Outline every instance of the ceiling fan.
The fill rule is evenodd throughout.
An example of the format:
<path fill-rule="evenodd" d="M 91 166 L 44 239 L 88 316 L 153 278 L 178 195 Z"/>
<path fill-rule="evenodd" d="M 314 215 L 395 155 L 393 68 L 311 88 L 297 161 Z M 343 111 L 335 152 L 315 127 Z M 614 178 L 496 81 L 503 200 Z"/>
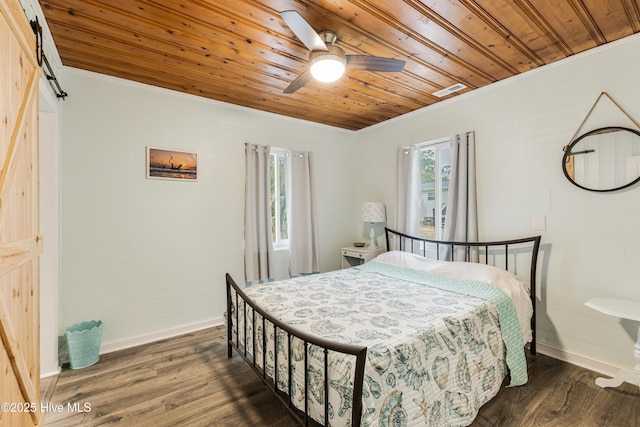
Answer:
<path fill-rule="evenodd" d="M 305 19 L 295 10 L 281 12 L 280 15 L 288 26 L 303 44 L 310 50 L 309 59 L 309 69 L 296 78 L 284 91 L 285 95 L 293 93 L 306 84 L 313 78 L 323 82 L 332 82 L 341 77 L 346 68 L 380 72 L 400 72 L 404 67 L 405 61 L 381 57 L 361 55 L 346 55 L 343 49 L 335 45 L 337 37 L 333 31 L 322 31 L 317 33 Z"/>

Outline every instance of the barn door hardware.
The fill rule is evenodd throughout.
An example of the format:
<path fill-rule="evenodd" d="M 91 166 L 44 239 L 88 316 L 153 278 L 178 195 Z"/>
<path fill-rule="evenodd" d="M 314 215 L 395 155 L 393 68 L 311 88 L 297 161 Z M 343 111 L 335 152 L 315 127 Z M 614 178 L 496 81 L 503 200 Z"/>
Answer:
<path fill-rule="evenodd" d="M 44 65 L 46 69 L 45 71 L 45 75 L 55 93 L 57 98 L 61 98 L 64 100 L 68 95 L 61 87 L 44 52 L 43 43 L 42 28 L 36 16 L 35 20 L 30 21 L 31 26 L 36 36 L 36 55 L 39 67 L 40 66 Z"/>
<path fill-rule="evenodd" d="M 37 16 L 35 21 L 30 21 L 31 26 L 36 36 L 36 52 L 37 62 L 40 67 L 43 63 L 43 53 L 42 32 L 42 28 L 39 23 Z"/>

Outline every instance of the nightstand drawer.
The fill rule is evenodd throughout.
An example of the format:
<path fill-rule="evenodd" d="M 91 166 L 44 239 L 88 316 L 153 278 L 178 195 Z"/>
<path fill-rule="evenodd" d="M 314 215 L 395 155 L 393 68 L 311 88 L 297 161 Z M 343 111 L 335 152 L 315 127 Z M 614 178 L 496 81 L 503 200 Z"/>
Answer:
<path fill-rule="evenodd" d="M 347 250 L 343 249 L 342 254 L 344 256 L 356 258 L 360 258 L 364 259 L 364 255 L 363 252 L 359 251 L 357 251 Z"/>
<path fill-rule="evenodd" d="M 360 265 L 371 260 L 383 252 L 384 252 L 384 249 L 373 249 L 362 247 L 341 247 L 342 268 L 348 268 Z"/>

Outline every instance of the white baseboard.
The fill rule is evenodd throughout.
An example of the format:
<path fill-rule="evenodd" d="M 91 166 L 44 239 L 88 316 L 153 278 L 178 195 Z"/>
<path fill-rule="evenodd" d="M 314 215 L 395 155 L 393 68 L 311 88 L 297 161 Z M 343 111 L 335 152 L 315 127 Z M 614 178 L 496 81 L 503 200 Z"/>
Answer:
<path fill-rule="evenodd" d="M 580 355 L 575 354 L 547 344 L 537 342 L 537 351 L 548 356 L 600 373 L 604 375 L 613 377 L 621 368 L 612 366 Z"/>
<path fill-rule="evenodd" d="M 102 343 L 100 353 L 104 354 L 172 337 L 224 324 L 224 317 L 219 317 L 180 326 L 130 338 Z M 613 377 L 621 368 L 610 365 L 546 344 L 538 342 L 537 347 L 538 352 L 557 359 L 609 376 Z M 41 375 L 41 379 L 61 373 L 60 368 L 57 371 Z"/>
<path fill-rule="evenodd" d="M 129 348 L 172 337 L 224 324 L 224 317 L 219 317 L 194 323 L 183 325 L 168 329 L 157 331 L 147 334 L 124 339 L 101 343 L 100 354 L 104 354 L 123 349 Z"/>
<path fill-rule="evenodd" d="M 40 377 L 41 379 L 45 379 L 50 377 L 59 375 L 61 373 L 61 369 L 60 367 L 56 367 L 58 368 L 54 371 L 46 373 L 41 373 Z"/>

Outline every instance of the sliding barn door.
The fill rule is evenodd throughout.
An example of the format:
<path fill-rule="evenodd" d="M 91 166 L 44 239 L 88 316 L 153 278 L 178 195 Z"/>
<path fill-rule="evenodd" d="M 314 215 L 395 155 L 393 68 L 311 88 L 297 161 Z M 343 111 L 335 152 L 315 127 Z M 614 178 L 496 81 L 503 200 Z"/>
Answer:
<path fill-rule="evenodd" d="M 39 256 L 42 251 L 42 239 L 39 235 L 38 146 L 38 108 L 40 71 L 37 64 L 34 34 L 18 0 L 0 0 L 0 285 L 0 336 L 2 343 L 0 354 L 0 402 L 3 406 L 0 410 L 0 426 L 30 426 L 38 424 L 41 419 L 39 369 Z"/>

